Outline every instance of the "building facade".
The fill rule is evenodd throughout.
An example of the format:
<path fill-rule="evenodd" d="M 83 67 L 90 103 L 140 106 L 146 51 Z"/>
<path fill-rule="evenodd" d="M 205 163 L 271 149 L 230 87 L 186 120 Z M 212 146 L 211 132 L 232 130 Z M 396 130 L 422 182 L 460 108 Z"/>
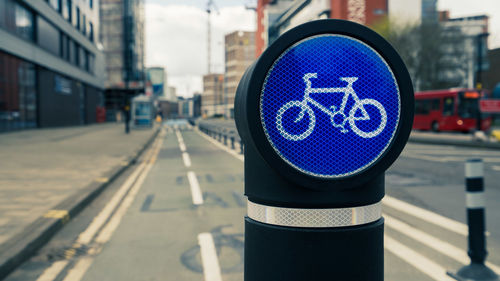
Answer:
<path fill-rule="evenodd" d="M 203 91 L 201 99 L 201 106 L 202 116 L 207 117 L 211 117 L 215 115 L 224 115 L 224 91 L 223 93 L 224 86 L 224 74 L 214 74 L 208 74 L 203 76 Z"/>
<path fill-rule="evenodd" d="M 99 32 L 99 0 L 80 1 L 76 0 L 1 0 L 0 6 L 0 132 L 41 127 L 68 126 L 93 123 L 97 121 L 97 112 L 102 104 L 102 91 L 104 83 L 103 53 L 98 44 Z"/>
<path fill-rule="evenodd" d="M 350 20 L 365 25 L 373 25 L 385 17 L 388 12 L 388 0 L 302 0 L 298 1 L 280 0 L 258 0 L 257 5 L 257 33 L 255 37 L 256 43 L 256 56 L 259 56 L 265 49 L 270 44 L 278 37 L 288 30 L 298 25 L 309 21 L 328 18 Z"/>
<path fill-rule="evenodd" d="M 113 120 L 114 116 L 122 110 L 123 106 L 129 102 L 132 97 L 141 94 L 145 92 L 144 44 L 144 0 L 100 0 L 100 39 L 104 48 L 106 71 L 105 92 L 107 115 L 108 120 Z"/>
<path fill-rule="evenodd" d="M 240 80 L 247 68 L 252 64 L 255 59 L 255 32 L 235 31 L 225 36 L 225 63 L 224 86 L 223 90 L 224 92 L 223 102 L 224 108 L 224 115 L 228 118 L 234 118 L 234 103 L 237 87 Z"/>
<path fill-rule="evenodd" d="M 488 52 L 488 35 L 489 17 L 485 15 L 455 18 L 448 18 L 447 13 L 443 13 L 440 17 L 444 38 L 442 46 L 443 55 L 442 58 L 443 63 L 446 67 L 440 73 L 439 79 L 451 87 L 483 88 L 483 77 L 485 72 L 489 69 Z"/>

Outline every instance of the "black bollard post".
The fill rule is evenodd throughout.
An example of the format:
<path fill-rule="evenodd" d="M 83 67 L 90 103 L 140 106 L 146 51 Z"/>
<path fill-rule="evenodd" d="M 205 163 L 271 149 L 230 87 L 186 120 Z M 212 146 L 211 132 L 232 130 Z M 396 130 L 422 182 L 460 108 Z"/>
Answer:
<path fill-rule="evenodd" d="M 224 145 L 227 145 L 227 134 L 224 134 Z"/>
<path fill-rule="evenodd" d="M 231 138 L 231 148 L 234 149 L 235 149 L 235 140 L 233 135 Z"/>
<path fill-rule="evenodd" d="M 459 281 L 492 281 L 499 280 L 498 276 L 484 264 L 487 254 L 485 232 L 485 214 L 484 183 L 483 177 L 484 175 L 482 159 L 469 159 L 465 164 L 466 201 L 467 213 L 467 219 L 469 231 L 468 238 L 468 254 L 471 260 L 470 264 L 461 268 L 456 274 L 449 272 L 447 274 Z"/>

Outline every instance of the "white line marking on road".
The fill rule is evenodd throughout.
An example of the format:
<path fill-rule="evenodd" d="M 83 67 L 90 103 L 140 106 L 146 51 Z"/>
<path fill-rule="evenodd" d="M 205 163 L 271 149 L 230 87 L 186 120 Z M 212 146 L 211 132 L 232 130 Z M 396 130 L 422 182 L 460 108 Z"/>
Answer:
<path fill-rule="evenodd" d="M 382 201 L 386 206 L 393 208 L 405 213 L 441 227 L 453 232 L 466 236 L 468 235 L 468 229 L 467 225 L 457 221 L 448 218 L 435 213 L 413 205 L 405 202 L 401 200 L 386 195 Z"/>
<path fill-rule="evenodd" d="M 227 152 L 236 158 L 241 161 L 244 161 L 244 156 L 224 145 L 216 141 L 198 130 L 195 131 L 201 136 L 206 139 L 213 144 L 219 148 Z"/>
<path fill-rule="evenodd" d="M 496 171 L 500 171 L 500 166 L 495 166 L 497 165 L 493 166 L 492 165 L 492 169 Z"/>
<path fill-rule="evenodd" d="M 469 264 L 470 259 L 465 251 L 451 244 L 441 240 L 437 238 L 407 224 L 384 213 L 385 224 L 389 227 L 419 242 L 463 264 Z M 500 268 L 497 266 L 486 261 L 486 265 L 498 273 L 500 273 Z"/>
<path fill-rule="evenodd" d="M 69 271 L 67 276 L 65 277 L 63 281 L 77 281 L 81 280 L 88 269 L 91 265 L 93 261 L 93 258 L 89 257 L 85 257 L 81 259 L 80 259 L 73 268 Z"/>
<path fill-rule="evenodd" d="M 69 262 L 68 260 L 62 260 L 60 261 L 54 262 L 51 266 L 44 271 L 36 281 L 50 281 L 55 280 L 61 271 L 66 267 Z"/>
<path fill-rule="evenodd" d="M 186 151 L 186 147 L 184 142 L 183 139 L 182 135 L 179 130 L 176 130 L 176 134 L 178 141 L 181 152 L 185 152 Z"/>
<path fill-rule="evenodd" d="M 203 198 L 201 190 L 196 175 L 193 171 L 189 171 L 187 174 L 188 179 L 192 196 L 192 200 L 194 205 L 199 205 L 203 204 Z"/>
<path fill-rule="evenodd" d="M 392 253 L 405 261 L 431 278 L 437 281 L 453 281 L 455 280 L 446 275 L 446 270 L 442 267 L 429 259 L 398 242 L 392 238 L 385 234 L 385 243 L 384 247 Z"/>
<path fill-rule="evenodd" d="M 84 245 L 90 243 L 90 242 L 97 232 L 104 225 L 123 198 L 128 192 L 139 175 L 143 170 L 145 166 L 145 163 L 143 163 L 136 168 L 136 169 L 129 177 L 120 188 L 114 195 L 107 205 L 102 210 L 98 215 L 98 216 L 93 219 L 92 223 L 88 226 L 86 230 L 80 234 L 76 242 L 76 243 Z"/>
<path fill-rule="evenodd" d="M 187 152 L 183 152 L 182 155 L 183 160 L 184 164 L 186 167 L 190 167 L 191 165 L 191 161 L 188 153 Z"/>
<path fill-rule="evenodd" d="M 222 281 L 221 272 L 216 250 L 213 238 L 210 233 L 201 233 L 198 235 L 198 239 L 200 247 L 201 256 L 205 281 Z"/>
<path fill-rule="evenodd" d="M 134 200 L 143 183 L 152 167 L 153 167 L 153 163 L 148 162 L 147 166 L 144 170 L 140 175 L 135 183 L 131 189 L 109 221 L 104 227 L 95 240 L 96 242 L 101 243 L 105 243 L 109 240 L 116 229 L 119 225 L 123 217 Z"/>
<path fill-rule="evenodd" d="M 383 198 L 383 204 L 428 222 L 444 228 L 456 233 L 466 236 L 468 235 L 468 229 L 467 225 L 432 212 L 387 195 Z M 388 248 L 391 252 L 401 250 L 406 252 L 410 251 L 408 255 L 395 253 L 397 256 L 413 265 L 418 269 L 423 268 L 424 270 L 428 263 L 431 273 L 436 270 L 435 265 L 441 271 L 436 280 L 446 280 L 455 281 L 447 276 L 444 268 L 435 263 L 407 247 L 399 243 L 395 240 L 385 235 L 386 243 L 386 249 L 388 240 L 391 248 L 391 249 Z M 234 151 L 210 138 L 197 130 L 197 133 L 204 138 L 221 149 L 229 153 L 239 160 L 244 161 L 244 157 Z M 408 260 L 405 255 L 409 256 L 415 254 L 418 260 L 422 259 L 423 266 L 418 265 L 419 262 L 413 262 Z M 486 261 L 488 267 L 492 268 L 493 270 L 497 271 L 498 267 Z M 500 170 L 500 166 L 492 166 L 495 167 L 499 167 Z"/>

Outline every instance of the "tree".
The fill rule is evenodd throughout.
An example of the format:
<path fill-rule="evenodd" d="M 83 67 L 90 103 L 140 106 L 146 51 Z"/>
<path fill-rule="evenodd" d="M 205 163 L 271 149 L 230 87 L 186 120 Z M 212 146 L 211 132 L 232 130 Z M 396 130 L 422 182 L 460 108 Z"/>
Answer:
<path fill-rule="evenodd" d="M 409 22 L 410 23 L 404 23 L 386 18 L 371 27 L 389 41 L 393 47 L 397 50 L 405 63 L 412 78 L 414 86 L 417 91 L 445 88 L 457 86 L 457 82 L 450 78 L 450 72 L 456 75 L 455 71 L 460 71 L 460 65 L 466 64 L 467 60 L 464 56 L 463 45 L 464 35 L 458 30 L 449 30 L 438 22 L 430 22 L 421 24 Z"/>

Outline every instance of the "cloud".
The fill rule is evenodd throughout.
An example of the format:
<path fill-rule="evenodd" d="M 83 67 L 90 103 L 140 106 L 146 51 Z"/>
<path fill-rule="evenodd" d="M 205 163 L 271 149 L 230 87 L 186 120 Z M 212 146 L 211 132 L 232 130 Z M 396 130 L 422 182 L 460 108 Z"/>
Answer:
<path fill-rule="evenodd" d="M 195 92 L 202 92 L 202 75 L 207 74 L 207 13 L 200 7 L 184 5 L 163 5 L 155 3 L 146 3 L 145 31 L 146 43 L 146 66 L 161 66 L 166 67 L 169 84 L 178 88 L 178 95 L 188 96 Z M 255 30 L 255 15 L 253 11 L 247 10 L 242 5 L 221 8 L 219 14 L 212 12 L 212 72 L 224 72 L 224 34 L 239 30 Z"/>

